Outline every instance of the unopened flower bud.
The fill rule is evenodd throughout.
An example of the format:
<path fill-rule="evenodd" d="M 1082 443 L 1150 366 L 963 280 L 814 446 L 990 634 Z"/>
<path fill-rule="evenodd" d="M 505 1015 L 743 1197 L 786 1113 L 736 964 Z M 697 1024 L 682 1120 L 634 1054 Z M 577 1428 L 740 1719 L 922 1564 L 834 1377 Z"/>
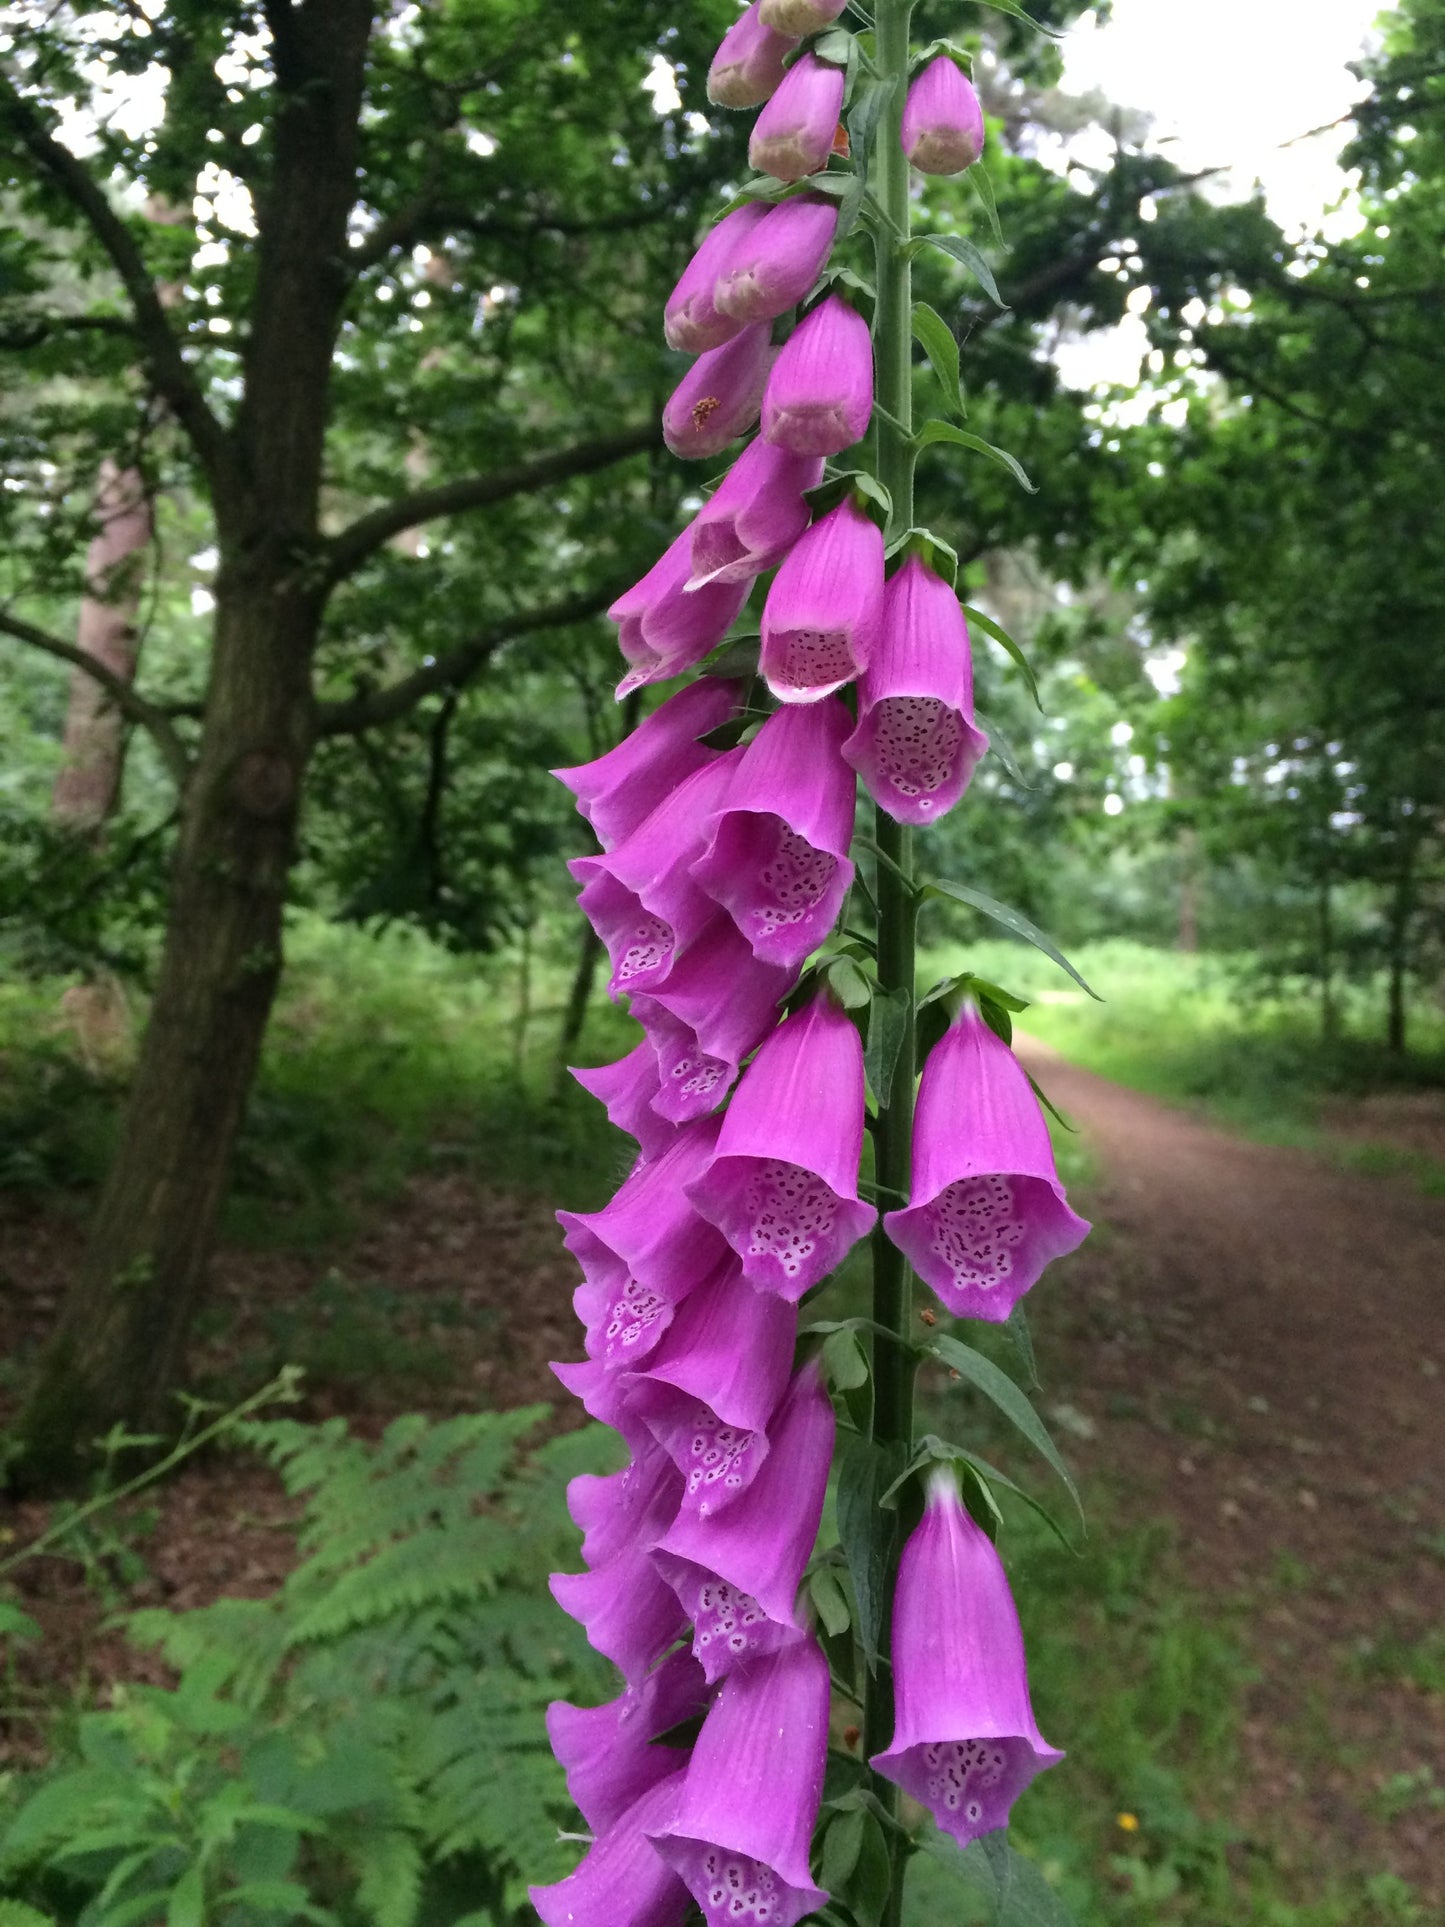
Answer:
<path fill-rule="evenodd" d="M 781 33 L 804 36 L 818 31 L 838 18 L 848 0 L 760 0 L 759 15 L 764 24 Z"/>
<path fill-rule="evenodd" d="M 862 438 L 868 427 L 873 405 L 873 358 L 870 331 L 860 315 L 834 294 L 807 315 L 780 352 L 769 379 L 762 406 L 762 432 L 766 441 L 798 454 L 816 457 L 835 455 Z"/>
<path fill-rule="evenodd" d="M 754 125 L 748 153 L 753 168 L 792 183 L 825 168 L 832 148 L 842 106 L 845 76 L 842 69 L 806 54 L 787 73 Z"/>
<path fill-rule="evenodd" d="M 747 327 L 726 344 L 700 355 L 664 408 L 662 419 L 665 443 L 674 454 L 691 460 L 713 457 L 754 425 L 758 418 L 762 396 L 773 357 L 768 326 Z"/>
<path fill-rule="evenodd" d="M 761 21 L 759 0 L 754 1 L 723 37 L 709 71 L 707 83 L 708 99 L 718 106 L 740 109 L 756 106 L 769 99 L 784 78 L 783 58 L 798 44 L 796 38 L 777 32 Z"/>
<path fill-rule="evenodd" d="M 762 222 L 749 231 L 731 252 L 718 281 L 715 298 L 718 309 L 745 322 L 769 321 L 803 299 L 825 265 L 836 234 L 838 215 L 837 203 L 807 194 L 773 207 Z"/>
<path fill-rule="evenodd" d="M 923 70 L 909 89 L 902 119 L 902 146 L 909 161 L 923 173 L 938 175 L 956 175 L 976 163 L 982 154 L 985 138 L 983 112 L 973 85 L 950 56 L 942 53 Z"/>
<path fill-rule="evenodd" d="M 713 300 L 718 278 L 735 248 L 768 214 L 765 204 L 754 202 L 732 212 L 711 229 L 688 264 L 666 304 L 663 329 L 669 347 L 695 355 L 720 346 L 738 334 L 744 323 L 718 310 Z"/>

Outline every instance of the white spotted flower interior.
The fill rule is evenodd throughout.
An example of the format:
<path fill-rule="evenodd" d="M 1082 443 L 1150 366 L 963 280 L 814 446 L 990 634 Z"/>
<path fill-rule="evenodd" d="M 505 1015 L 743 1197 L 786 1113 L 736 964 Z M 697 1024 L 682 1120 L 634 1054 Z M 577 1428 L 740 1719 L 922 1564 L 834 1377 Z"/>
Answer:
<path fill-rule="evenodd" d="M 1056 1170 L 1047 1127 L 1026 1075 L 1011 1051 L 971 1003 L 967 1003 L 929 1057 L 920 1084 L 914 1134 L 910 1204 L 884 1218 L 887 1233 L 953 1314 L 1001 1323 L 1052 1260 L 1075 1250 L 1090 1228 L 1067 1204 Z"/>

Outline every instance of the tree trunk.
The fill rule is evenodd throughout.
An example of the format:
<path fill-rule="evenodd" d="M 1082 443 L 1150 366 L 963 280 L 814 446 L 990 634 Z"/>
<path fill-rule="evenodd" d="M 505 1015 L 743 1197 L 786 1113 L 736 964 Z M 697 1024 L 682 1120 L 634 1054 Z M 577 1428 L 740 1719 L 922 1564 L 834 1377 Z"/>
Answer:
<path fill-rule="evenodd" d="M 21 1418 L 13 1482 L 28 1488 L 65 1481 L 83 1464 L 87 1442 L 118 1421 L 148 1430 L 166 1426 L 168 1396 L 183 1374 L 187 1335 L 202 1295 L 235 1140 L 246 1107 L 280 973 L 283 910 L 315 720 L 310 670 L 324 605 L 316 564 L 331 360 L 346 286 L 346 223 L 355 198 L 359 118 L 373 0 L 328 0 L 330 4 L 267 8 L 277 86 L 286 96 L 276 122 L 273 171 L 259 208 L 256 284 L 242 401 L 212 485 L 220 554 L 211 672 L 199 751 L 185 797 L 160 974 L 114 1161 L 103 1187 L 88 1243 Z"/>
<path fill-rule="evenodd" d="M 95 505 L 100 526 L 86 556 L 87 593 L 80 606 L 76 645 L 128 684 L 134 679 L 137 662 L 141 559 L 152 538 L 152 511 L 140 473 L 106 460 L 101 467 Z M 119 711 L 94 679 L 78 666 L 72 673 L 64 735 L 64 760 L 52 793 L 53 818 L 82 835 L 94 835 L 110 817 L 118 801 L 123 763 L 124 723 Z"/>
<path fill-rule="evenodd" d="M 1339 1016 L 1335 980 L 1335 958 L 1333 892 L 1331 879 L 1324 877 L 1319 880 L 1317 896 L 1318 961 L 1321 1037 L 1325 1045 L 1333 1045 L 1339 1037 Z"/>
<path fill-rule="evenodd" d="M 1401 859 L 1392 894 L 1388 928 L 1387 1049 L 1391 1055 L 1403 1057 L 1407 1047 L 1407 987 L 1410 947 L 1409 941 L 1416 900 L 1416 857 L 1420 839 L 1419 818 L 1406 817 L 1402 831 Z"/>
<path fill-rule="evenodd" d="M 1179 952 L 1193 955 L 1199 950 L 1199 864 L 1197 831 L 1191 826 L 1181 832 L 1179 841 L 1180 857 L 1180 874 L 1176 947 Z"/>

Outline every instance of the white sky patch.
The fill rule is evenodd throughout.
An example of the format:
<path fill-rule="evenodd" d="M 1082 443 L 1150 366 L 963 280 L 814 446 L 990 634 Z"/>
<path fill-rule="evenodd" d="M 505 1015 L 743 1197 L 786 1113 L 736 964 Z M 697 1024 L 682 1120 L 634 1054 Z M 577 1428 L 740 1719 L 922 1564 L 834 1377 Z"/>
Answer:
<path fill-rule="evenodd" d="M 1187 653 L 1183 648 L 1173 647 L 1152 654 L 1146 658 L 1143 665 L 1145 673 L 1161 698 L 1176 695 L 1181 687 L 1183 670 L 1187 660 Z"/>
<path fill-rule="evenodd" d="M 641 83 L 643 90 L 652 94 L 654 111 L 660 116 L 677 112 L 682 107 L 682 98 L 676 84 L 675 68 L 660 54 L 654 54 L 649 73 Z"/>
<path fill-rule="evenodd" d="M 1187 7 L 1183 0 L 1116 0 L 1107 24 L 1087 12 L 1064 40 L 1064 92 L 1081 95 L 1096 89 L 1117 105 L 1146 113 L 1153 121 L 1149 142 L 1186 170 L 1224 168 L 1203 190 L 1219 201 L 1243 199 L 1260 183 L 1271 214 L 1290 238 L 1318 230 L 1329 239 L 1345 239 L 1361 225 L 1351 192 L 1355 181 L 1338 166 L 1339 151 L 1354 133 L 1351 123 L 1336 124 L 1367 91 L 1346 66 L 1374 44 L 1380 0 L 1211 0 Z M 1141 313 L 1129 315 L 1118 328 L 1060 344 L 1053 357 L 1070 386 L 1133 385 L 1148 347 Z M 1109 160 L 1110 136 L 1096 128 L 1070 142 L 1066 152 L 1092 166 Z"/>

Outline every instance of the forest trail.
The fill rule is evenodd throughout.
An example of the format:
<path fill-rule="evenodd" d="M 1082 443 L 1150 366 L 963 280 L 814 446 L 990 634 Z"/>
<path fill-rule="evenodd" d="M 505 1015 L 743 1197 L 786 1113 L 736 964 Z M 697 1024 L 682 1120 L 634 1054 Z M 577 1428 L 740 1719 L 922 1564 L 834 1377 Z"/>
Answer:
<path fill-rule="evenodd" d="M 1300 1853 L 1390 1868 L 1445 1907 L 1445 1812 L 1428 1801 L 1382 1828 L 1379 1803 L 1402 1774 L 1428 1778 L 1445 1753 L 1445 1198 L 1423 1196 L 1408 1180 L 1350 1173 L 1313 1154 L 1249 1143 L 1190 1114 L 1081 1070 L 1035 1039 L 1019 1038 L 1020 1054 L 1084 1139 L 1098 1167 L 1087 1197 L 1100 1229 L 1039 1294 L 1040 1366 L 1056 1427 L 1075 1433 L 1073 1457 L 1129 1492 L 1131 1509 L 1174 1519 L 1190 1579 L 1231 1617 L 1260 1675 L 1246 1693 L 1244 1808 L 1310 1811 Z"/>

